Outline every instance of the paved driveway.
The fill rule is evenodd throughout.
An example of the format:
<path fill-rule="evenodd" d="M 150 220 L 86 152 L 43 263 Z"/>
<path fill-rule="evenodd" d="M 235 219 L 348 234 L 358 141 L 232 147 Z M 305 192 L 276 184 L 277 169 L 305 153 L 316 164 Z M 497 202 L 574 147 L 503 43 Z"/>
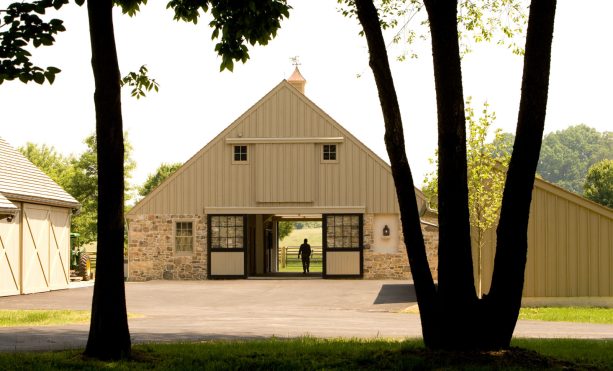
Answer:
<path fill-rule="evenodd" d="M 414 292 L 409 282 L 396 281 L 346 280 L 263 280 L 198 281 L 156 281 L 126 284 L 128 311 L 143 316 L 129 320 L 131 333 L 134 342 L 271 337 L 292 337 L 306 335 L 321 337 L 400 338 L 421 336 L 419 315 L 398 313 L 402 309 L 415 304 Z M 87 324 L 28 328 L 0 328 L 0 351 L 43 350 L 84 347 L 87 337 Z M 93 287 L 85 287 L 46 293 L 0 298 L 0 309 L 90 309 Z M 596 325 L 531 321 L 519 321 L 515 336 L 531 337 L 613 338 L 613 325 Z"/>

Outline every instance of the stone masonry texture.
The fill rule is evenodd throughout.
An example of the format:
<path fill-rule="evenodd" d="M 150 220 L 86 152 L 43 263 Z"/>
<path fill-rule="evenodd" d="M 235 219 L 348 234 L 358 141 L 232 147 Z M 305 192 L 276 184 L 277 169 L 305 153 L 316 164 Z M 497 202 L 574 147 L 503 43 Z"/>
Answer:
<path fill-rule="evenodd" d="M 168 215 L 151 214 L 134 216 L 129 219 L 128 281 L 141 281 L 165 279 L 172 280 L 200 280 L 207 279 L 207 228 L 205 215 Z M 370 248 L 373 244 L 373 228 L 374 214 L 364 214 L 363 222 L 364 230 L 364 262 L 363 266 L 365 279 L 411 279 L 411 276 L 402 230 L 397 231 L 400 235 L 400 243 L 395 253 L 376 253 Z M 427 256 L 434 279 L 437 280 L 437 270 L 438 228 L 434 226 L 437 221 L 434 215 L 425 220 L 431 224 L 422 224 Z M 174 233 L 175 223 L 181 221 L 193 221 L 194 244 L 193 253 L 175 252 Z"/>

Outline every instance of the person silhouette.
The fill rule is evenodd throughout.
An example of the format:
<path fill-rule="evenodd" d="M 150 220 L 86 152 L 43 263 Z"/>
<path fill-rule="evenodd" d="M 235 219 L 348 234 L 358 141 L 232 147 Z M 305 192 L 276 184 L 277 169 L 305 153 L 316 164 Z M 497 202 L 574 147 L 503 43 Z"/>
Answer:
<path fill-rule="evenodd" d="M 302 262 L 303 270 L 303 274 L 307 274 L 309 271 L 310 261 L 310 257 L 312 252 L 311 247 L 308 243 L 308 239 L 304 239 L 304 243 L 300 246 L 298 254 L 298 257 L 301 258 Z"/>

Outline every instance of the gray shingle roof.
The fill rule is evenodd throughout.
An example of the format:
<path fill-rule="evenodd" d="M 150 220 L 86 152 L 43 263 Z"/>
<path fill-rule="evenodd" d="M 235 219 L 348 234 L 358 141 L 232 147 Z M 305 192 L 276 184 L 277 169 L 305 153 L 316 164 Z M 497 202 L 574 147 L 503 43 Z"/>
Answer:
<path fill-rule="evenodd" d="M 6 200 L 32 202 L 44 204 L 75 208 L 79 207 L 79 202 L 69 194 L 18 151 L 9 145 L 5 140 L 0 137 L 0 196 Z M 4 201 L 0 198 L 0 206 L 4 205 Z"/>
<path fill-rule="evenodd" d="M 7 199 L 0 193 L 0 215 L 7 214 L 12 214 L 18 210 L 18 208 L 11 202 Z"/>

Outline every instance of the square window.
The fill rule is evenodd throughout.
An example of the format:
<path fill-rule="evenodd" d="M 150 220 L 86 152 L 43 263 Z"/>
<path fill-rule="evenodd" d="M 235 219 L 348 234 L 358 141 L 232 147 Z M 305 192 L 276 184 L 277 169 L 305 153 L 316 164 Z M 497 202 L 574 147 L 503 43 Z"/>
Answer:
<path fill-rule="evenodd" d="M 245 145 L 235 145 L 233 148 L 233 162 L 239 162 L 246 163 L 248 159 L 247 154 L 247 146 Z"/>
<path fill-rule="evenodd" d="M 335 162 L 337 159 L 337 148 L 336 144 L 324 144 L 323 146 L 323 150 L 322 154 L 323 154 L 322 160 L 326 162 L 328 161 L 331 162 Z"/>

